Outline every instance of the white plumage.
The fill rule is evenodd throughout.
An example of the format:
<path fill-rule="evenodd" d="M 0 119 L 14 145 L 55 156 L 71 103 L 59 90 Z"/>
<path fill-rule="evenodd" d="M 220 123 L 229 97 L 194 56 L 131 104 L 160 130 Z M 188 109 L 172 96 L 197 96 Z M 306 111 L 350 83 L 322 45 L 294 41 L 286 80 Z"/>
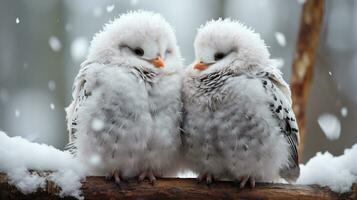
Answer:
<path fill-rule="evenodd" d="M 299 174 L 298 157 L 296 148 L 298 144 L 298 130 L 291 104 L 290 89 L 286 82 L 282 79 L 281 72 L 274 66 L 264 42 L 257 33 L 238 22 L 227 19 L 208 22 L 199 29 L 194 43 L 197 62 L 188 68 L 183 83 L 184 121 L 184 142 L 186 162 L 187 166 L 199 175 L 199 180 L 204 180 L 211 183 L 214 178 L 224 178 L 239 181 L 242 188 L 249 181 L 251 186 L 255 187 L 255 180 L 264 181 L 271 181 L 281 177 L 290 181 L 296 179 Z"/>
<path fill-rule="evenodd" d="M 167 23 L 161 15 L 144 11 L 138 11 L 125 14 L 104 26 L 104 30 L 96 34 L 91 44 L 89 54 L 83 63 L 74 83 L 73 96 L 73 101 L 66 110 L 70 141 L 68 149 L 89 166 L 92 172 L 96 174 L 108 174 L 114 177 L 116 182 L 120 183 L 121 179 L 137 177 L 142 181 L 145 177 L 154 182 L 156 176 L 166 175 L 175 172 L 179 158 L 179 151 L 181 143 L 179 128 L 182 105 L 180 101 L 181 79 L 180 71 L 182 67 L 180 53 L 172 27 Z"/>

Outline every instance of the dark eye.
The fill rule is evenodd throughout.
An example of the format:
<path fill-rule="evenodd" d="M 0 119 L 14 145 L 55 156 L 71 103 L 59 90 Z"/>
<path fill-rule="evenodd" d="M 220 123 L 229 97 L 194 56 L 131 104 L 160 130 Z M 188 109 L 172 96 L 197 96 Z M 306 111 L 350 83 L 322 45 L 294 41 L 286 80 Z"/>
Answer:
<path fill-rule="evenodd" d="M 172 52 L 172 50 L 171 49 L 167 49 L 165 53 L 167 54 L 171 54 Z"/>
<path fill-rule="evenodd" d="M 216 61 L 220 60 L 225 57 L 225 54 L 221 52 L 217 52 L 216 54 L 215 52 L 214 59 Z"/>
<path fill-rule="evenodd" d="M 134 49 L 134 53 L 139 56 L 143 56 L 144 54 L 144 50 L 143 49 L 139 47 L 139 48 Z"/>

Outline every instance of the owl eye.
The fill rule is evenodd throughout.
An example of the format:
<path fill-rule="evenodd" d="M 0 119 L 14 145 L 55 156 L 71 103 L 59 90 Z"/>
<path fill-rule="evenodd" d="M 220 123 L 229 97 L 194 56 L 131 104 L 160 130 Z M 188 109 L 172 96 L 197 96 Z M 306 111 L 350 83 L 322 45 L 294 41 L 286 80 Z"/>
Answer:
<path fill-rule="evenodd" d="M 134 53 L 138 56 L 143 56 L 144 54 L 144 50 L 142 48 L 138 47 L 139 48 L 134 49 Z"/>
<path fill-rule="evenodd" d="M 171 49 L 167 49 L 165 53 L 167 54 L 171 54 L 172 52 L 172 50 Z"/>
<path fill-rule="evenodd" d="M 214 54 L 214 60 L 216 61 L 220 60 L 225 57 L 225 54 L 221 52 L 218 52 Z"/>

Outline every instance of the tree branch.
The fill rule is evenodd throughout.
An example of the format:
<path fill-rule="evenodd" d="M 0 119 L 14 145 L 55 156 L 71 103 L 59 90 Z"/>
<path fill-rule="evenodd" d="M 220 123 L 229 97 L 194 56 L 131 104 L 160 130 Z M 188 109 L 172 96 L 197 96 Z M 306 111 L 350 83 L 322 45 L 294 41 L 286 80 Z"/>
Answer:
<path fill-rule="evenodd" d="M 293 104 L 293 108 L 296 115 L 299 128 L 300 136 L 299 155 L 302 155 L 304 144 L 305 129 L 306 119 L 306 107 L 308 99 L 311 82 L 313 75 L 313 68 L 315 61 L 315 55 L 319 37 L 319 34 L 323 16 L 323 10 L 324 0 L 307 0 L 304 4 L 301 16 L 300 23 L 300 28 L 297 41 L 296 50 L 293 62 L 292 78 L 291 83 Z"/>
<path fill-rule="evenodd" d="M 289 199 L 312 200 L 321 200 L 356 199 L 357 187 L 355 184 L 353 192 L 341 194 L 333 192 L 327 188 L 314 185 L 307 186 L 301 185 L 278 184 L 258 183 L 255 189 L 238 189 L 239 187 L 232 182 L 220 181 L 209 187 L 204 184 L 196 184 L 195 179 L 187 179 L 169 178 L 159 179 L 154 186 L 150 185 L 147 181 L 139 184 L 135 181 L 131 181 L 123 184 L 120 189 L 113 181 L 109 181 L 102 177 L 87 177 L 82 186 L 83 196 L 87 199 L 91 200 L 99 199 L 103 200 L 108 199 L 193 199 L 202 199 L 206 200 L 215 199 L 261 199 L 284 200 Z M 35 193 L 24 195 L 13 186 L 9 185 L 6 179 L 6 175 L 0 173 L 0 199 L 61 199 L 57 196 L 59 189 L 50 183 L 43 189 L 39 190 Z M 70 196 L 63 199 L 73 199 Z"/>

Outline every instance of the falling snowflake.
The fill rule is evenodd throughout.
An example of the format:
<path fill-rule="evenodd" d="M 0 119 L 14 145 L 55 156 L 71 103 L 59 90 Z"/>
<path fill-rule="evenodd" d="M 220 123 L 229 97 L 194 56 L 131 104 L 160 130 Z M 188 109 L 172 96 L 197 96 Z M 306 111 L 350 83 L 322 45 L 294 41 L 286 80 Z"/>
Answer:
<path fill-rule="evenodd" d="M 276 32 L 275 35 L 275 37 L 277 41 L 280 46 L 286 46 L 286 39 L 284 34 L 280 32 Z"/>
<path fill-rule="evenodd" d="M 50 107 L 52 111 L 53 109 L 54 111 L 55 107 L 54 103 L 50 103 Z"/>
<path fill-rule="evenodd" d="M 95 154 L 91 156 L 90 155 L 89 162 L 92 166 L 96 166 L 100 164 L 101 162 L 101 157 L 97 154 Z"/>
<path fill-rule="evenodd" d="M 98 18 L 99 17 L 102 15 L 102 11 L 103 12 L 101 7 L 96 7 L 93 11 L 94 17 Z"/>
<path fill-rule="evenodd" d="M 4 89 L 6 88 L 1 88 L 0 91 L 0 100 L 3 104 L 4 103 L 8 102 L 9 98 L 9 94 L 8 90 Z"/>
<path fill-rule="evenodd" d="M 21 113 L 20 110 L 16 109 L 15 108 L 14 115 L 15 113 L 15 117 L 20 117 Z"/>
<path fill-rule="evenodd" d="M 330 71 L 327 73 L 331 76 L 332 76 L 332 72 Z"/>
<path fill-rule="evenodd" d="M 297 3 L 303 4 L 307 1 L 305 0 L 296 0 L 299 2 Z"/>
<path fill-rule="evenodd" d="M 131 0 L 130 2 L 131 6 L 136 6 L 139 2 L 139 0 Z"/>
<path fill-rule="evenodd" d="M 341 125 L 339 120 L 335 115 L 327 113 L 324 114 L 318 117 L 318 123 L 321 128 L 326 136 L 329 140 L 335 140 L 339 138 L 340 137 L 341 129 Z"/>
<path fill-rule="evenodd" d="M 24 70 L 27 70 L 28 68 L 28 63 L 26 62 L 24 62 L 23 67 Z"/>
<path fill-rule="evenodd" d="M 113 11 L 115 7 L 115 5 L 108 5 L 110 6 L 106 6 L 106 11 L 109 13 Z"/>
<path fill-rule="evenodd" d="M 60 51 L 62 46 L 61 42 L 57 37 L 53 36 L 52 35 L 49 39 L 49 44 L 52 50 L 56 52 Z"/>
<path fill-rule="evenodd" d="M 266 7 L 268 3 L 267 0 L 260 0 L 258 3 L 258 5 L 262 7 Z"/>
<path fill-rule="evenodd" d="M 276 67 L 280 69 L 283 68 L 283 67 L 285 63 L 284 59 L 282 58 L 276 58 L 275 61 Z"/>
<path fill-rule="evenodd" d="M 96 118 L 95 117 L 92 121 L 91 126 L 92 130 L 95 131 L 100 131 L 104 128 L 104 124 L 103 120 Z"/>
<path fill-rule="evenodd" d="M 19 24 L 20 22 L 19 18 L 17 16 L 16 20 L 16 24 Z"/>
<path fill-rule="evenodd" d="M 65 30 L 68 32 L 72 30 L 72 25 L 69 23 L 68 22 L 65 26 Z"/>
<path fill-rule="evenodd" d="M 346 107 L 342 107 L 340 111 L 342 116 L 345 117 L 348 115 L 348 109 Z"/>
<path fill-rule="evenodd" d="M 88 42 L 86 38 L 82 37 L 78 37 L 72 42 L 71 47 L 71 55 L 74 60 L 79 60 L 81 59 L 86 55 L 88 47 Z"/>
<path fill-rule="evenodd" d="M 49 90 L 54 91 L 56 88 L 56 82 L 52 80 L 51 79 L 48 83 L 48 86 Z"/>

